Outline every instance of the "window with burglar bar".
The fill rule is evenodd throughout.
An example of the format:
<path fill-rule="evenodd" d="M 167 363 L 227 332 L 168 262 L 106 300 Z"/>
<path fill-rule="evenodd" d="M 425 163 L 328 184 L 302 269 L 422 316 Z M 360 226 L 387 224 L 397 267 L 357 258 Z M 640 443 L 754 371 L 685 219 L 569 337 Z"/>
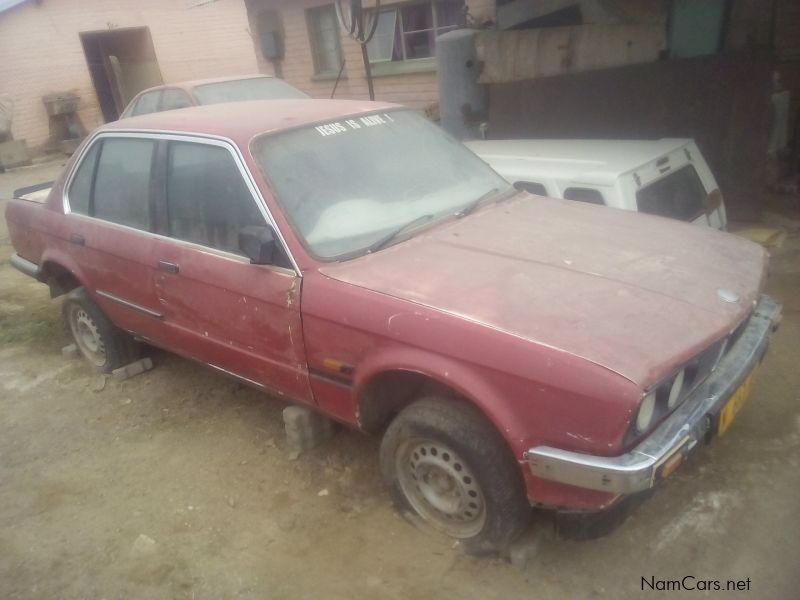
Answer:
<path fill-rule="evenodd" d="M 435 43 L 436 37 L 446 32 L 457 28 L 462 24 L 464 12 L 464 0 L 430 0 L 423 2 L 415 2 L 381 10 L 375 34 L 368 46 L 370 62 L 404 61 L 431 57 L 435 56 Z"/>
<path fill-rule="evenodd" d="M 338 73 L 342 65 L 342 54 L 339 29 L 339 23 L 334 4 L 308 9 L 306 15 L 310 38 L 314 66 L 316 75 L 334 75 Z"/>

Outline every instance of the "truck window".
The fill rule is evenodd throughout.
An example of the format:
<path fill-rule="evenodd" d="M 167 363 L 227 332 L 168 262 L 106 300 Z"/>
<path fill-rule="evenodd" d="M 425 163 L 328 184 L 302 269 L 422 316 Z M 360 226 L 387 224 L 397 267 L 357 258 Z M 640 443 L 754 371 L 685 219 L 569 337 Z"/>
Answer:
<path fill-rule="evenodd" d="M 706 191 L 693 165 L 687 165 L 638 190 L 636 195 L 638 210 L 645 213 L 668 217 L 686 221 L 691 221 L 704 213 L 705 207 Z"/>
<path fill-rule="evenodd" d="M 101 143 L 95 142 L 84 156 L 68 190 L 68 200 L 70 211 L 79 214 L 88 215 L 89 211 L 91 190 L 92 181 L 99 149 Z"/>
<path fill-rule="evenodd" d="M 93 200 L 93 216 L 112 222 L 144 230 L 150 230 L 149 203 L 150 174 L 154 145 L 153 140 L 137 139 L 107 139 L 103 140 L 95 181 Z"/>
<path fill-rule="evenodd" d="M 595 189 L 589 188 L 569 187 L 564 192 L 564 199 L 600 205 L 604 205 L 605 203 L 602 193 Z"/>
<path fill-rule="evenodd" d="M 518 181 L 514 183 L 514 187 L 518 190 L 527 192 L 533 194 L 543 196 L 548 196 L 547 190 L 542 184 L 537 182 L 523 181 Z"/>
<path fill-rule="evenodd" d="M 239 254 L 238 233 L 242 227 L 250 225 L 266 225 L 265 221 L 233 158 L 226 149 L 216 146 L 195 143 L 171 142 L 169 148 L 169 158 L 167 178 L 167 207 L 171 237 Z"/>

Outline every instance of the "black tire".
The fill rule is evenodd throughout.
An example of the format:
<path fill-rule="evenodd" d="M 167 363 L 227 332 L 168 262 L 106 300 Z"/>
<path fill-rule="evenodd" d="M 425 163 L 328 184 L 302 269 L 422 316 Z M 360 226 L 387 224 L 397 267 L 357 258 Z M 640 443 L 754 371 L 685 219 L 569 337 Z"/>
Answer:
<path fill-rule="evenodd" d="M 140 347 L 130 335 L 116 327 L 88 295 L 83 287 L 79 287 L 67 294 L 62 305 L 62 312 L 66 327 L 81 354 L 94 369 L 101 373 L 109 373 L 136 360 L 140 353 Z M 98 348 L 92 353 L 93 344 Z"/>
<path fill-rule="evenodd" d="M 391 423 L 383 438 L 380 451 L 380 460 L 383 477 L 400 512 L 416 524 L 425 524 L 461 540 L 467 553 L 474 554 L 505 553 L 515 537 L 523 531 L 531 514 L 520 469 L 506 443 L 496 430 L 476 408 L 464 401 L 438 396 L 427 396 L 410 404 Z"/>

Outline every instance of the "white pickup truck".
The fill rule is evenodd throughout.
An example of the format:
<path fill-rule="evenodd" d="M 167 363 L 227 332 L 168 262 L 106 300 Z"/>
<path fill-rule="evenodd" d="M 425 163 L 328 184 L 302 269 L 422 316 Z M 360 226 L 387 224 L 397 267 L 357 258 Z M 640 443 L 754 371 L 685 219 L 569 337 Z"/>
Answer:
<path fill-rule="evenodd" d="M 650 141 L 616 140 L 528 140 L 511 140 L 470 141 L 465 144 L 515 187 L 538 195 L 575 200 L 664 216 L 724 230 L 728 224 L 722 196 L 714 177 L 696 144 L 690 139 L 665 139 Z"/>

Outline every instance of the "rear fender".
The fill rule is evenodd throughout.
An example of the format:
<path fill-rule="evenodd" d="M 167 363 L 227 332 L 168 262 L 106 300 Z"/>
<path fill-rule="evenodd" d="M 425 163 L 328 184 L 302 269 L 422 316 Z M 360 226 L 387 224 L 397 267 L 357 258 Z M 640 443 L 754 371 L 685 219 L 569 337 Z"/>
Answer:
<path fill-rule="evenodd" d="M 87 291 L 91 296 L 93 291 L 86 286 L 86 279 L 82 270 L 75 260 L 67 253 L 57 248 L 49 247 L 43 254 L 41 268 L 40 281 L 50 284 L 51 297 L 56 297 L 70 290 L 63 289 L 51 282 L 49 280 L 54 268 L 60 268 L 70 273 L 80 285 L 86 288 Z"/>

